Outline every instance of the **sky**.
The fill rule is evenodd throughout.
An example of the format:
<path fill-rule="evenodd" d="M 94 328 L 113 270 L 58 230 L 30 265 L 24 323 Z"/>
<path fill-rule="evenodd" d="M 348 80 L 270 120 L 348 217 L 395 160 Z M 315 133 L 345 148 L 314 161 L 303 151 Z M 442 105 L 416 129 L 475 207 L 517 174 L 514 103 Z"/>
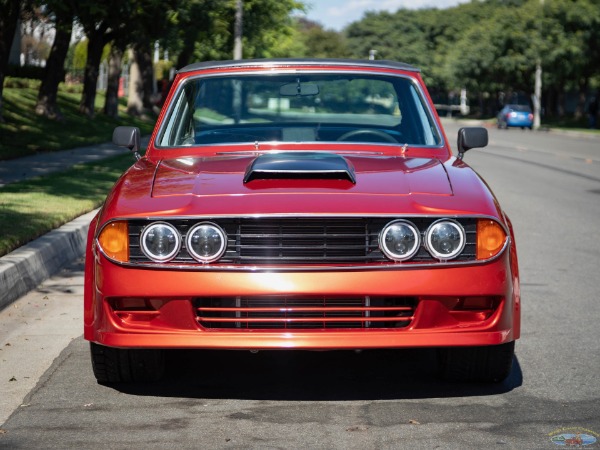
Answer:
<path fill-rule="evenodd" d="M 399 8 L 416 9 L 427 7 L 435 7 L 441 9 L 449 8 L 458 4 L 466 2 L 470 0 L 305 0 L 306 4 L 311 5 L 306 17 L 310 20 L 318 22 L 328 29 L 332 29 L 339 31 L 350 23 L 361 19 L 365 12 L 370 11 L 383 11 L 396 12 Z"/>

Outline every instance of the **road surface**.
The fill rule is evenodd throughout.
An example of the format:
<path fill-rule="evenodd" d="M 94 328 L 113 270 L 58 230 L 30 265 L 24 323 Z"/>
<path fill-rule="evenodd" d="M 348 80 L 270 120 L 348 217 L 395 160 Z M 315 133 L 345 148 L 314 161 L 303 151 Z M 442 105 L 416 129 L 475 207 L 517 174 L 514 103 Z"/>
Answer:
<path fill-rule="evenodd" d="M 312 448 L 547 449 L 560 447 L 550 438 L 578 433 L 598 440 L 587 448 L 600 448 L 600 141 L 540 132 L 490 129 L 490 146 L 469 151 L 464 158 L 488 181 L 515 226 L 521 269 L 523 309 L 522 337 L 517 344 L 513 372 L 502 385 L 442 383 L 436 380 L 433 351 L 427 350 L 352 352 L 173 352 L 169 357 L 169 368 L 166 381 L 150 386 L 101 386 L 93 379 L 87 345 L 74 325 L 81 318 L 81 261 L 0 314 L 0 391 L 10 387 L 11 397 L 0 419 L 0 448 L 226 448 L 239 449 Z M 446 128 L 450 140 L 455 143 L 458 126 L 450 122 Z M 33 363 L 43 355 L 48 360 L 40 365 Z"/>

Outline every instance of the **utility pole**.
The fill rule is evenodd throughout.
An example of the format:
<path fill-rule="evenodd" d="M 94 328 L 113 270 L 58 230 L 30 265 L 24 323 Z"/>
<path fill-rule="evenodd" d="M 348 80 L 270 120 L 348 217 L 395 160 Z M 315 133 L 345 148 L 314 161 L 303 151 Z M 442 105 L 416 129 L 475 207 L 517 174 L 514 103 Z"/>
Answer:
<path fill-rule="evenodd" d="M 234 30 L 234 52 L 233 59 L 238 60 L 242 59 L 242 46 L 243 24 L 243 0 L 236 0 L 236 8 Z"/>
<path fill-rule="evenodd" d="M 534 95 L 534 121 L 533 126 L 537 131 L 540 127 L 541 121 L 541 104 L 542 82 L 542 75 L 541 58 L 538 57 L 536 64 L 535 78 Z"/>
<path fill-rule="evenodd" d="M 242 60 L 242 46 L 243 24 L 243 0 L 236 0 L 236 8 L 234 28 L 234 51 L 233 60 Z M 239 79 L 234 79 L 232 82 L 233 95 L 232 104 L 235 124 L 240 123 L 241 119 L 242 103 L 242 86 Z"/>
<path fill-rule="evenodd" d="M 540 45 L 538 48 L 538 57 L 536 61 L 535 79 L 534 92 L 533 104 L 534 108 L 534 121 L 533 126 L 535 130 L 539 130 L 541 123 L 541 107 L 542 85 L 542 66 Z M 540 0 L 541 11 L 540 34 L 540 43 L 543 38 L 543 19 L 544 15 L 543 10 L 544 4 L 544 0 Z"/>

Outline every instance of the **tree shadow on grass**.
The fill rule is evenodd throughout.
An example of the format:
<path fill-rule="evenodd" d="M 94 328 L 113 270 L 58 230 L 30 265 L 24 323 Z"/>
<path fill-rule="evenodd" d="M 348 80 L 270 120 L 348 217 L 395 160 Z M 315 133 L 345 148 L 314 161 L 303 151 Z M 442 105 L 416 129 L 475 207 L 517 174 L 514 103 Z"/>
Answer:
<path fill-rule="evenodd" d="M 59 91 L 58 102 L 63 118 L 60 122 L 35 114 L 35 107 L 37 96 L 37 89 L 30 88 L 5 90 L 4 99 L 4 116 L 6 120 L 6 124 L 0 124 L 0 130 L 2 138 L 0 142 L 0 159 L 8 159 L 43 152 L 49 152 L 111 141 L 113 129 L 117 126 L 125 124 L 140 127 L 144 135 L 148 134 L 154 126 L 153 121 L 144 120 L 121 113 L 120 118 L 115 118 L 104 115 L 101 111 L 101 96 L 93 118 L 79 113 L 79 94 L 73 94 Z"/>
<path fill-rule="evenodd" d="M 50 175 L 46 177 L 10 184 L 0 189 L 0 209 L 2 213 L 0 217 L 0 255 L 28 242 L 61 225 L 97 207 L 103 202 L 114 183 L 131 162 L 129 155 L 122 155 L 98 164 L 81 165 L 67 172 Z"/>

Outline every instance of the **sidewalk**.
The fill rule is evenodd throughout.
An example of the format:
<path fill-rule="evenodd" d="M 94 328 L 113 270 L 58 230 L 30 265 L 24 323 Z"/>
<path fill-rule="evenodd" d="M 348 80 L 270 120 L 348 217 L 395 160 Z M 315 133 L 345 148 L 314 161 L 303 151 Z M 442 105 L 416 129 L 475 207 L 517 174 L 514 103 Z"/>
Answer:
<path fill-rule="evenodd" d="M 68 169 L 72 166 L 77 164 L 97 161 L 122 154 L 128 150 L 118 147 L 110 142 L 67 150 L 55 152 L 43 153 L 5 161 L 0 161 L 0 187 L 14 182 L 21 181 L 38 176 L 43 176 Z M 141 139 L 142 149 L 146 146 L 149 140 L 149 135 Z"/>

